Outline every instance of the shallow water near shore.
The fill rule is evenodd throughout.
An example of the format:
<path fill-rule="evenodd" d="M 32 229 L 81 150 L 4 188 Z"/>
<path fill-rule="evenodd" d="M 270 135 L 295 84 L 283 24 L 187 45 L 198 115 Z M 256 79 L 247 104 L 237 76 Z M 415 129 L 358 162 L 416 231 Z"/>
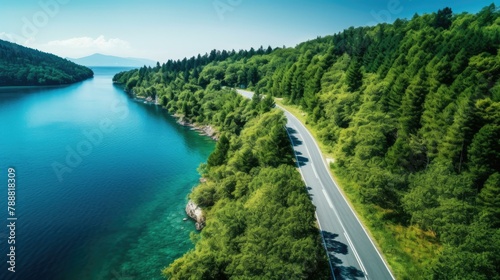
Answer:
<path fill-rule="evenodd" d="M 63 88 L 17 88 L 0 89 L 0 128 L 2 132 L 0 139 L 0 180 L 7 181 L 7 167 L 14 167 L 16 172 L 16 273 L 7 271 L 7 192 L 0 196 L 0 218 L 5 224 L 0 234 L 2 246 L 0 279 L 163 279 L 160 270 L 193 247 L 188 235 L 195 229 L 192 221 L 183 221 L 187 194 L 198 182 L 197 166 L 207 159 L 215 144 L 210 138 L 201 136 L 195 131 L 177 124 L 176 120 L 158 106 L 146 104 L 133 100 L 111 81 L 113 74 L 123 70 L 116 68 L 94 68 L 95 78 Z"/>

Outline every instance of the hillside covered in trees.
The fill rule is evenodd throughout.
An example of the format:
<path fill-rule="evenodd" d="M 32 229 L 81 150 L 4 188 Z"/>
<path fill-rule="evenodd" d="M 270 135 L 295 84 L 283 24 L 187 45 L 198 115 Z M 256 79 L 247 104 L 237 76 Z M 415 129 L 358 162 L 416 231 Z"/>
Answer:
<path fill-rule="evenodd" d="M 28 48 L 12 43 L 6 41 L 0 40 L 0 86 L 35 86 L 58 85 L 69 84 L 87 79 L 94 76 L 92 70 L 86 67 L 78 65 L 63 58 L 36 50 Z"/>
<path fill-rule="evenodd" d="M 294 165 L 292 149 L 284 127 L 286 120 L 283 113 L 274 107 L 274 101 L 270 97 L 262 99 L 256 95 L 252 100 L 245 99 L 234 91 L 216 86 L 201 87 L 196 80 L 184 81 L 181 74 L 167 72 L 172 78 L 157 76 L 162 82 L 155 82 L 154 76 L 162 73 L 159 66 L 156 73 L 145 68 L 115 75 L 115 81 L 125 82 L 128 89 L 139 90 L 140 87 L 130 85 L 149 83 L 153 85 L 145 91 L 154 91 L 161 96 L 161 102 L 171 113 L 179 115 L 185 120 L 201 124 L 209 124 L 217 128 L 221 133 L 215 149 L 208 159 L 207 163 L 200 166 L 199 171 L 207 181 L 196 187 L 189 197 L 202 207 L 207 220 L 206 225 L 200 235 L 191 235 L 196 247 L 164 270 L 164 274 L 171 279 L 228 279 L 235 276 L 258 279 L 328 279 L 328 265 L 315 219 L 314 210 L 300 176 Z"/>
<path fill-rule="evenodd" d="M 224 279 L 236 275 L 274 279 L 293 279 L 285 271 L 301 272 L 296 277 L 310 276 L 313 259 L 300 260 L 317 253 L 313 244 L 309 226 L 312 211 L 293 211 L 295 202 L 309 210 L 309 202 L 304 200 L 299 177 L 290 168 L 290 163 L 280 161 L 289 143 L 283 139 L 282 116 L 272 112 L 250 118 L 247 107 L 237 106 L 239 98 L 224 87 L 247 87 L 269 97 L 252 103 L 256 108 L 273 102 L 270 96 L 284 98 L 285 102 L 299 106 L 307 113 L 307 121 L 317 132 L 319 139 L 335 158 L 334 171 L 342 180 L 351 182 L 357 197 L 368 207 L 383 214 L 378 222 L 388 228 L 417 228 L 432 235 L 440 246 L 428 259 L 422 259 L 410 248 L 398 248 L 413 263 L 413 267 L 399 267 L 397 257 L 389 262 L 399 279 L 500 279 L 500 98 L 500 13 L 494 3 L 475 14 L 454 14 L 449 7 L 427 15 L 416 15 L 410 20 L 397 19 L 393 24 L 381 24 L 371 27 L 350 28 L 334 35 L 305 42 L 293 48 L 264 49 L 235 52 L 215 51 L 205 55 L 118 74 L 115 79 L 137 95 L 157 97 L 167 109 L 198 123 L 212 123 L 230 136 L 221 138 L 207 164 L 199 169 L 210 180 L 196 188 L 191 197 L 207 209 L 207 227 L 196 240 L 196 248 L 169 266 L 165 272 L 173 279 L 203 276 L 204 279 Z M 279 241 L 276 232 L 305 237 Z M 291 222 L 306 219 L 306 225 L 287 228 L 286 218 Z M 273 260 L 282 253 L 292 257 L 277 265 Z M 381 244 L 384 254 L 391 254 L 391 249 Z"/>

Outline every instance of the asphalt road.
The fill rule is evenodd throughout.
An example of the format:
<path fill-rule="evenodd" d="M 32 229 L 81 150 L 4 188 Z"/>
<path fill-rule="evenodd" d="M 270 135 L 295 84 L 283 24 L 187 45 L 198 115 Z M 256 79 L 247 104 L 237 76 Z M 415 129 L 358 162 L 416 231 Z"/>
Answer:
<path fill-rule="evenodd" d="M 395 279 L 373 242 L 329 173 L 327 165 L 313 137 L 297 118 L 281 107 L 288 120 L 286 128 L 292 142 L 299 169 L 316 209 L 317 219 L 319 223 L 327 253 L 329 257 L 331 268 L 336 279 L 369 279 L 376 280 Z M 238 90 L 239 93 L 246 97 L 251 98 L 253 94 L 247 91 Z"/>

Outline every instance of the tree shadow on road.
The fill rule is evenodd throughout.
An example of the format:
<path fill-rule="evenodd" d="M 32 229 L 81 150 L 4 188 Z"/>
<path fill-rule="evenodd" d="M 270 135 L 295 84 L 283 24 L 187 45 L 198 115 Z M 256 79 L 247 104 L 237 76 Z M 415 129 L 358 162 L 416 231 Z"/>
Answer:
<path fill-rule="evenodd" d="M 334 271 L 335 279 L 338 280 L 353 280 L 364 279 L 365 276 L 363 272 L 356 268 L 352 266 L 348 267 L 344 266 L 335 266 Z"/>
<path fill-rule="evenodd" d="M 299 146 L 303 144 L 303 142 L 296 137 L 295 134 L 297 134 L 297 131 L 289 127 L 286 127 L 287 131 L 290 138 L 293 146 Z"/>
<path fill-rule="evenodd" d="M 298 156 L 296 157 L 297 161 L 297 165 L 300 167 L 305 166 L 309 160 L 308 158 L 300 156 Z"/>
<path fill-rule="evenodd" d="M 311 191 L 312 191 L 312 188 L 308 186 L 306 186 L 307 193 L 311 201 L 313 200 L 313 196 L 314 196 Z"/>
<path fill-rule="evenodd" d="M 339 254 L 346 255 L 348 252 L 348 246 L 345 244 L 335 240 L 338 236 L 338 234 L 330 233 L 332 232 L 322 231 L 323 236 L 328 253 L 331 257 L 332 254 Z"/>
<path fill-rule="evenodd" d="M 350 266 L 343 266 L 343 261 L 336 256 L 341 255 L 346 255 L 349 253 L 348 246 L 345 244 L 336 240 L 339 235 L 326 231 L 322 231 L 322 233 L 328 255 L 332 266 L 334 271 L 335 279 L 338 280 L 344 279 L 347 280 L 355 280 L 360 278 L 364 278 L 364 273 L 356 267 Z"/>

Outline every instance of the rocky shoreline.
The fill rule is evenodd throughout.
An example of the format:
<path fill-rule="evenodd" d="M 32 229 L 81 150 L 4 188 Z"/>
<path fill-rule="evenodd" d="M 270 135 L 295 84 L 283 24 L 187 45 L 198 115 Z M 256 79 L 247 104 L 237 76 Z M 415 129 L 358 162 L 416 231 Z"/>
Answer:
<path fill-rule="evenodd" d="M 177 123 L 183 126 L 187 126 L 192 128 L 192 130 L 199 131 L 200 135 L 207 136 L 216 141 L 219 139 L 218 133 L 212 126 L 208 125 L 201 125 L 194 123 L 192 123 L 184 118 L 182 115 L 174 114 L 172 115 L 177 119 Z M 158 99 L 154 100 L 150 97 L 145 98 L 141 97 L 136 94 L 132 91 L 126 93 L 129 93 L 136 100 L 143 102 L 150 105 L 161 105 Z"/>
<path fill-rule="evenodd" d="M 185 210 L 187 215 L 192 219 L 196 221 L 195 228 L 196 226 L 196 230 L 200 230 L 199 231 L 203 229 L 205 225 L 205 217 L 204 217 L 202 209 L 191 200 L 190 199 L 188 203 L 186 206 Z"/>
<path fill-rule="evenodd" d="M 219 139 L 217 132 L 213 127 L 209 125 L 205 125 L 201 126 L 194 123 L 191 123 L 182 117 L 184 116 L 172 115 L 177 118 L 177 123 L 181 125 L 190 127 L 194 130 L 198 131 L 202 135 L 207 136 L 211 138 L 216 141 Z M 195 225 L 196 230 L 201 231 L 205 226 L 205 218 L 202 209 L 191 200 L 189 200 L 186 206 L 185 210 L 187 215 L 196 222 Z M 200 183 L 203 183 L 207 180 L 204 178 L 200 178 Z"/>
<path fill-rule="evenodd" d="M 201 136 L 202 135 L 207 136 L 211 138 L 216 141 L 220 138 L 217 132 L 212 126 L 208 125 L 201 125 L 194 123 L 192 123 L 186 120 L 181 116 L 177 115 L 174 115 L 174 117 L 178 118 L 178 119 L 177 123 L 181 125 L 190 127 L 194 130 L 199 132 Z"/>
<path fill-rule="evenodd" d="M 153 100 L 152 97 L 140 97 L 134 94 L 134 99 L 138 100 L 136 101 L 144 102 L 145 104 L 154 105 L 160 105 L 158 100 L 157 99 Z"/>
<path fill-rule="evenodd" d="M 201 125 L 194 123 L 192 123 L 184 118 L 182 115 L 174 114 L 173 117 L 177 118 L 177 123 L 183 126 L 191 127 L 192 130 L 196 130 L 202 135 L 207 136 L 216 141 L 219 139 L 218 133 L 212 126 L 208 125 Z M 187 215 L 196 222 L 195 224 L 196 230 L 201 231 L 205 226 L 205 218 L 202 209 L 191 200 L 190 199 L 186 206 L 185 210 Z M 154 105 L 160 105 L 158 100 L 153 100 L 151 97 L 145 98 L 137 96 L 132 90 L 131 94 L 133 98 L 137 100 L 142 101 L 147 104 Z M 200 178 L 200 182 L 203 183 L 204 178 Z"/>

